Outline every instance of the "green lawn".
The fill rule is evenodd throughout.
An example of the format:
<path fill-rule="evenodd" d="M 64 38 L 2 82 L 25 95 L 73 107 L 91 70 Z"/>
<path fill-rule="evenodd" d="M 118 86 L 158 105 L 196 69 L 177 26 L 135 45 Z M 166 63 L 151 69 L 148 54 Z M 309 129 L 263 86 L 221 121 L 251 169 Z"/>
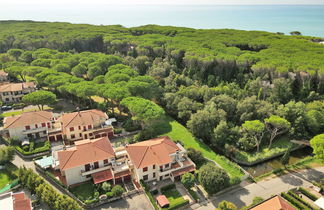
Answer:
<path fill-rule="evenodd" d="M 95 189 L 94 186 L 94 184 L 90 181 L 88 182 L 87 182 L 72 188 L 70 190 L 73 194 L 81 200 L 83 201 L 87 200 L 91 200 L 93 198 Z"/>
<path fill-rule="evenodd" d="M 275 155 L 282 152 L 285 152 L 290 146 L 292 144 L 287 137 L 283 137 L 274 141 L 271 147 L 272 148 L 268 148 L 268 145 L 264 145 L 261 149 L 259 153 L 255 152 L 246 152 L 238 150 L 235 154 L 235 157 L 236 159 L 248 162 L 252 162 L 264 159 Z M 298 146 L 296 143 L 295 146 Z"/>
<path fill-rule="evenodd" d="M 18 168 L 14 165 L 11 163 L 10 163 L 5 166 L 7 168 L 0 170 L 0 190 L 8 184 L 12 182 L 16 179 L 17 179 L 17 172 Z"/>
<path fill-rule="evenodd" d="M 237 177 L 242 177 L 244 174 L 237 165 L 229 160 L 223 156 L 217 154 L 210 148 L 204 143 L 198 140 L 191 134 L 189 130 L 175 120 L 168 116 L 161 122 L 157 125 L 155 129 L 159 132 L 160 136 L 169 136 L 173 140 L 177 140 L 182 142 L 185 148 L 191 147 L 201 151 L 205 157 L 213 160 L 218 163 L 221 167 L 227 171 L 232 178 Z"/>
<path fill-rule="evenodd" d="M 185 200 L 177 190 L 178 189 L 175 188 L 167 190 L 166 191 L 162 193 L 162 194 L 166 196 L 170 203 L 169 208 L 171 208 L 177 204 L 185 202 Z M 167 208 L 162 208 L 165 209 L 169 209 Z"/>

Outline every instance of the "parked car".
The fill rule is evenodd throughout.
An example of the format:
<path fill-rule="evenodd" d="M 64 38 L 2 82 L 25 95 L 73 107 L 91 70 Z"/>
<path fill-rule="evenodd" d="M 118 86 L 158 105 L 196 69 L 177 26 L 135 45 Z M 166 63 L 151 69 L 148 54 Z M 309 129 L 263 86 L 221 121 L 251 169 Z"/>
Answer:
<path fill-rule="evenodd" d="M 10 106 L 2 106 L 1 109 L 2 111 L 11 110 L 13 108 Z"/>

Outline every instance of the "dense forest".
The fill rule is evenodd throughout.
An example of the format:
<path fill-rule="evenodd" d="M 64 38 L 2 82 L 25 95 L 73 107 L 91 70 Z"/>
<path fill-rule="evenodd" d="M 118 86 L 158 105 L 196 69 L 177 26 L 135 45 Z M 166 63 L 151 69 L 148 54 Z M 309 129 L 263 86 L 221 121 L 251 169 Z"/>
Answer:
<path fill-rule="evenodd" d="M 212 147 L 220 150 L 229 155 L 244 154 L 244 152 L 259 151 L 261 146 L 271 148 L 272 144 L 282 135 L 292 139 L 308 139 L 324 131 L 324 46 L 316 42 L 321 38 L 298 36 L 293 36 L 257 31 L 245 31 L 225 29 L 213 30 L 198 30 L 187 28 L 151 25 L 131 28 L 126 28 L 119 25 L 109 26 L 101 26 L 61 23 L 54 23 L 23 21 L 0 21 L 0 67 L 9 73 L 11 77 L 21 80 L 34 79 L 39 87 L 45 87 L 59 95 L 94 107 L 92 96 L 100 96 L 104 101 L 99 107 L 108 110 L 111 115 L 115 115 L 117 110 L 131 113 L 135 118 L 128 122 L 144 128 L 138 140 L 154 137 L 156 135 L 151 125 L 165 112 L 175 118 L 189 129 L 197 137 Z M 163 110 L 155 102 L 165 109 Z"/>

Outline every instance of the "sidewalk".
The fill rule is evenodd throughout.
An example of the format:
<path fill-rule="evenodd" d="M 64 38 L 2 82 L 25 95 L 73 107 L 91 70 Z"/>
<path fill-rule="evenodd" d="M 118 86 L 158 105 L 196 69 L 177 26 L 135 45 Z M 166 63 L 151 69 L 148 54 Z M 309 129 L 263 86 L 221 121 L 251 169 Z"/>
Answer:
<path fill-rule="evenodd" d="M 233 203 L 239 208 L 252 203 L 253 198 L 257 196 L 261 197 L 265 199 L 271 197 L 271 196 L 294 188 L 301 187 L 308 187 L 313 185 L 310 181 L 317 181 L 324 177 L 324 167 L 321 167 L 313 169 L 307 169 L 299 172 L 295 172 L 278 177 L 267 180 L 261 181 L 257 183 L 253 183 L 244 187 L 239 187 L 216 197 L 211 199 L 211 202 L 205 203 L 196 209 L 203 210 L 215 209 L 218 203 L 224 200 L 229 201 Z"/>

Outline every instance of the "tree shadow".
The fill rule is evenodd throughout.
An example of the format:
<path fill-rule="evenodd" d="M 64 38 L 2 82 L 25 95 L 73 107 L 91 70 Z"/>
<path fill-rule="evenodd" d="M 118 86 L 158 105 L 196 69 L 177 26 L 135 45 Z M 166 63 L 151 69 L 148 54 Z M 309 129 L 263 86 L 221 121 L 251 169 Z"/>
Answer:
<path fill-rule="evenodd" d="M 298 186 L 302 185 L 303 181 L 299 178 L 298 179 L 295 175 L 289 174 L 285 175 L 278 177 L 285 183 L 287 183 L 293 186 Z"/>
<path fill-rule="evenodd" d="M 92 208 L 93 210 L 110 209 L 130 209 L 130 205 L 128 201 L 132 202 L 131 201 L 131 198 L 130 198 L 126 200 L 125 199 L 121 199 L 114 201 L 113 202 L 98 206 L 99 207 Z"/>
<path fill-rule="evenodd" d="M 249 194 L 249 192 L 247 189 L 240 187 L 239 188 L 235 188 L 234 190 L 229 191 L 225 193 L 223 193 L 217 196 L 214 197 L 216 198 L 212 200 L 213 205 L 216 207 L 217 207 L 218 203 L 224 200 L 234 203 L 238 208 L 240 208 L 247 205 L 249 205 L 242 201 L 241 197 L 245 195 Z"/>
<path fill-rule="evenodd" d="M 308 181 L 319 181 L 324 177 L 324 173 L 315 169 L 311 168 L 309 169 L 306 170 L 308 171 L 299 172 L 295 172 L 294 175 L 299 177 L 303 179 L 306 179 Z"/>

